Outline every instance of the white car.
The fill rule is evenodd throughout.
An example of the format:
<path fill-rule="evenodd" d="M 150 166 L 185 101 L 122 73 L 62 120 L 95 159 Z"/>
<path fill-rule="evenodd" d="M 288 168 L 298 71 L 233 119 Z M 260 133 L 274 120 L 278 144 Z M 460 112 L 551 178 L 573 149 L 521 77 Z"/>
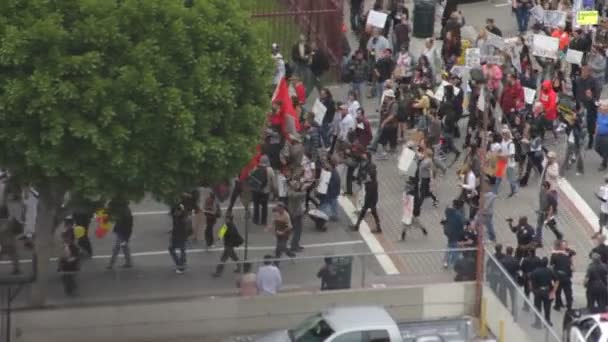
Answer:
<path fill-rule="evenodd" d="M 579 317 L 574 316 L 572 320 L 568 323 L 564 322 L 564 332 L 563 336 L 566 342 L 608 342 L 608 313 L 603 313 L 599 314 L 584 314 Z"/>

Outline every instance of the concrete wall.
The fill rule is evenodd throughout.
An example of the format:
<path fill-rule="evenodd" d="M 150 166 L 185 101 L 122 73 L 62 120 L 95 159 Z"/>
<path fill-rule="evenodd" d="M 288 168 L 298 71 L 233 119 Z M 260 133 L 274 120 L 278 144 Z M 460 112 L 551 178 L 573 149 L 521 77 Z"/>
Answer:
<path fill-rule="evenodd" d="M 486 302 L 487 311 L 486 324 L 489 329 L 497 336 L 499 332 L 500 321 L 504 321 L 504 341 L 530 342 L 534 342 L 534 339 L 527 332 L 523 330 L 521 325 L 515 322 L 511 313 L 500 301 L 491 289 L 486 285 L 484 285 L 483 296 Z"/>
<path fill-rule="evenodd" d="M 451 283 L 414 287 L 284 294 L 271 297 L 235 298 L 199 298 L 187 300 L 125 305 L 62 308 L 22 311 L 15 313 L 16 342 L 74 342 L 78 341 L 101 342 L 177 341 L 197 337 L 202 341 L 212 341 L 211 336 L 257 332 L 292 327 L 308 315 L 333 306 L 364 305 L 381 305 L 386 307 L 397 320 L 435 319 L 473 314 L 475 288 L 473 283 Z"/>

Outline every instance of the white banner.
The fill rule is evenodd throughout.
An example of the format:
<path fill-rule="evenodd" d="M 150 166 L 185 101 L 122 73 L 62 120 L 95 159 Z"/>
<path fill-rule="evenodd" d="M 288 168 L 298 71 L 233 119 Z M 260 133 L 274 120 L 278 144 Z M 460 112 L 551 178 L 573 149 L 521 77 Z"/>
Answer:
<path fill-rule="evenodd" d="M 542 22 L 544 19 L 544 10 L 540 5 L 536 5 L 530 10 L 530 14 L 539 22 Z"/>
<path fill-rule="evenodd" d="M 553 10 L 545 10 L 544 12 L 543 23 L 546 27 L 551 27 L 549 28 L 558 27 L 565 27 L 566 19 L 566 12 Z"/>
<path fill-rule="evenodd" d="M 583 57 L 583 52 L 581 51 L 576 50 L 572 49 L 568 49 L 565 58 L 568 63 L 574 64 L 581 65 Z"/>
<path fill-rule="evenodd" d="M 465 66 L 471 68 L 479 67 L 480 65 L 480 49 L 478 48 L 467 48 L 465 52 Z"/>
<path fill-rule="evenodd" d="M 536 90 L 527 87 L 523 87 L 524 92 L 525 102 L 527 104 L 533 104 L 534 102 L 536 91 Z"/>
<path fill-rule="evenodd" d="M 543 57 L 553 59 L 558 59 L 559 39 L 547 36 L 535 34 L 533 37 L 532 54 L 535 56 Z"/>
<path fill-rule="evenodd" d="M 487 41 L 486 43 L 491 45 L 494 46 L 500 50 L 503 50 L 505 47 L 505 43 L 503 39 L 503 38 L 488 31 L 486 31 L 487 35 Z"/>
<path fill-rule="evenodd" d="M 327 109 L 320 101 L 318 98 L 317 98 L 313 105 L 312 110 L 312 111 L 315 115 L 315 121 L 320 125 L 321 125 Z"/>
<path fill-rule="evenodd" d="M 320 194 L 326 194 L 328 189 L 328 185 L 331 177 L 331 172 L 326 170 L 322 170 L 320 176 L 319 183 L 317 188 L 317 192 Z"/>

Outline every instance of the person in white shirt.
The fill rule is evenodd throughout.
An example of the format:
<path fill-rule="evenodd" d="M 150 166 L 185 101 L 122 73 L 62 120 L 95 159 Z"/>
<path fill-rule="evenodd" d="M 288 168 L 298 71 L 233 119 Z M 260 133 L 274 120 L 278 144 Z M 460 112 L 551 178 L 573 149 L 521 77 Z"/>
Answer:
<path fill-rule="evenodd" d="M 276 66 L 275 75 L 273 79 L 273 85 L 277 85 L 284 76 L 285 76 L 286 72 L 285 62 L 283 57 L 279 50 L 279 48 L 278 44 L 274 43 L 272 45 L 272 57 L 275 62 Z"/>
<path fill-rule="evenodd" d="M 514 142 L 513 142 L 511 133 L 509 129 L 503 128 L 501 132 L 502 134 L 502 138 L 500 154 L 500 158 L 506 159 L 506 176 L 508 181 L 510 185 L 511 191 L 508 197 L 511 197 L 515 195 L 517 191 L 518 181 L 517 167 L 518 167 L 517 161 L 515 159 L 515 155 L 516 151 Z M 497 194 L 500 187 L 502 181 L 502 177 L 497 177 L 496 182 L 494 186 L 494 193 Z"/>
<path fill-rule="evenodd" d="M 605 178 L 605 184 L 601 185 L 597 193 L 596 192 L 596 197 L 601 201 L 600 205 L 599 220 L 599 228 L 600 226 L 599 234 L 602 234 L 603 230 L 608 224 L 608 173 Z"/>
<path fill-rule="evenodd" d="M 348 113 L 354 118 L 356 117 L 357 111 L 361 106 L 359 102 L 357 97 L 357 93 L 354 91 L 350 91 L 348 95 L 349 98 L 347 102 L 348 106 Z"/>
<path fill-rule="evenodd" d="M 277 293 L 282 285 L 282 278 L 281 273 L 278 267 L 272 263 L 273 256 L 269 255 L 264 255 L 264 265 L 259 268 L 257 274 L 256 279 L 258 294 L 263 295 L 273 295 Z"/>
<path fill-rule="evenodd" d="M 355 118 L 346 107 L 346 105 L 342 105 L 340 109 L 341 119 L 339 124 L 338 135 L 338 140 L 343 143 L 348 143 L 348 136 L 350 132 L 354 131 L 356 127 L 356 123 Z"/>
<path fill-rule="evenodd" d="M 546 156 L 544 163 L 545 171 L 545 180 L 550 183 L 552 189 L 558 189 L 557 183 L 559 176 L 559 166 L 557 160 L 557 156 L 555 152 L 549 151 Z"/>

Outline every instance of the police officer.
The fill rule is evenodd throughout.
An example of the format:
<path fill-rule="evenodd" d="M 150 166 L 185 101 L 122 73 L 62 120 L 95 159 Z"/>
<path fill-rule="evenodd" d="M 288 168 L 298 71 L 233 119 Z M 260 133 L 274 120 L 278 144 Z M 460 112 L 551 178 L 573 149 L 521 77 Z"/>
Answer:
<path fill-rule="evenodd" d="M 600 257 L 601 262 L 605 264 L 608 264 L 608 246 L 604 244 L 606 240 L 605 236 L 600 233 L 598 233 L 594 235 L 595 246 L 591 251 L 589 254 L 589 258 L 594 253 L 598 254 Z"/>
<path fill-rule="evenodd" d="M 506 272 L 510 280 L 503 277 L 502 280 L 499 291 L 499 297 L 503 303 L 503 305 L 507 306 L 506 302 L 507 290 L 511 299 L 513 309 L 515 306 L 515 289 L 514 285 L 517 280 L 519 276 L 520 264 L 514 256 L 514 249 L 511 245 L 506 248 L 505 254 L 500 261 Z"/>
<path fill-rule="evenodd" d="M 517 243 L 517 247 L 515 251 L 515 258 L 520 261 L 530 250 L 534 250 L 536 246 L 534 242 L 534 228 L 528 224 L 528 220 L 526 216 L 520 217 L 516 226 L 513 226 L 513 219 L 510 218 L 506 220 L 509 224 L 511 231 L 516 234 Z"/>
<path fill-rule="evenodd" d="M 475 248 L 477 245 L 478 237 L 478 233 L 474 226 L 471 222 L 467 221 L 465 224 L 465 229 L 458 243 L 459 247 L 464 248 Z M 470 256 L 474 258 L 476 255 L 475 251 L 464 251 L 462 255 Z"/>
<path fill-rule="evenodd" d="M 551 318 L 551 301 L 553 300 L 558 283 L 554 273 L 548 266 L 548 258 L 542 257 L 539 267 L 534 270 L 530 275 L 530 280 L 532 291 L 534 295 L 534 305 L 539 313 L 544 313 L 545 321 L 552 327 Z M 533 326 L 536 328 L 542 328 L 540 318 L 536 316 Z"/>
<path fill-rule="evenodd" d="M 594 253 L 591 255 L 592 261 L 587 270 L 584 282 L 586 289 L 587 307 L 591 313 L 600 313 L 605 312 L 608 299 L 608 267 L 602 263 L 599 254 Z"/>
<path fill-rule="evenodd" d="M 566 306 L 567 310 L 571 310 L 573 300 L 572 293 L 573 257 L 576 253 L 572 250 L 568 248 L 567 242 L 563 240 L 558 240 L 555 244 L 555 248 L 550 257 L 550 264 L 559 282 L 556 292 L 554 308 L 557 312 L 562 309 L 563 305 L 561 295 L 563 291 L 566 299 Z"/>
<path fill-rule="evenodd" d="M 536 257 L 535 249 L 529 249 L 524 257 L 521 262 L 521 266 L 523 285 L 525 295 L 528 300 L 531 292 L 530 279 L 530 275 L 534 270 L 540 266 L 541 259 L 537 255 Z M 529 307 L 528 302 L 525 302 L 523 308 L 524 311 L 529 311 Z"/>

